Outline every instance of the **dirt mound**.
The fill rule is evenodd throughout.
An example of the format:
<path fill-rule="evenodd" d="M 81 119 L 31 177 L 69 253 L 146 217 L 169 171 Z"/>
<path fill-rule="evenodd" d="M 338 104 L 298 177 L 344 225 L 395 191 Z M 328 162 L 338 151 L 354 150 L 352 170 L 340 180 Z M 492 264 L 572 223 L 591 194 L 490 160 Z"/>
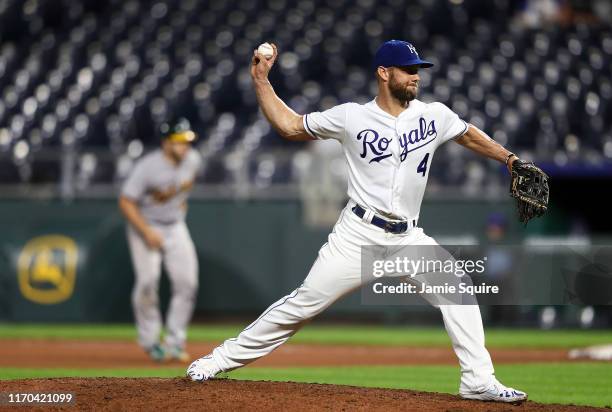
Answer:
<path fill-rule="evenodd" d="M 15 340 L 0 340 L 0 367 L 54 367 L 97 368 L 157 367 L 135 343 L 130 341 L 82 341 L 60 340 Z M 366 365 L 399 365 L 444 364 L 457 365 L 457 359 L 450 346 L 446 347 L 400 347 L 341 345 L 310 345 L 290 344 L 284 345 L 269 356 L 257 361 L 256 365 L 262 367 Z M 558 362 L 569 361 L 566 350 L 558 349 L 495 349 L 490 352 L 495 364 L 521 362 Z M 188 344 L 187 350 L 193 358 L 209 353 L 217 344 L 194 342 Z"/>
<path fill-rule="evenodd" d="M 223 411 L 245 410 L 254 411 L 304 411 L 333 410 L 393 411 L 400 410 L 439 411 L 555 411 L 560 412 L 569 411 L 610 410 L 608 409 L 545 404 L 527 402 L 518 406 L 462 400 L 456 396 L 443 394 L 390 389 L 378 389 L 331 385 L 255 381 L 215 380 L 202 383 L 191 382 L 184 378 L 163 379 L 157 378 L 59 378 L 55 379 L 33 379 L 2 381 L 2 392 L 74 393 L 75 403 L 49 409 L 49 404 L 27 409 L 44 411 L 53 410 L 79 411 L 96 410 L 128 411 L 147 410 L 200 410 Z M 0 409 L 14 411 L 17 409 L 4 405 Z"/>

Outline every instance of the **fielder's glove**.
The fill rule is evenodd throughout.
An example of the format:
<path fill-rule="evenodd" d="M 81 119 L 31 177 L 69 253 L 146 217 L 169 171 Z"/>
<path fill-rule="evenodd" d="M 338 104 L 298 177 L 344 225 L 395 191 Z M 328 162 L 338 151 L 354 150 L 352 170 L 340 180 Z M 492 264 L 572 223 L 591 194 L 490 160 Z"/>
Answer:
<path fill-rule="evenodd" d="M 517 201 L 519 221 L 526 224 L 531 218 L 542 216 L 547 210 L 549 198 L 549 193 L 548 176 L 532 162 L 528 162 L 517 159 L 512 164 L 510 193 Z"/>

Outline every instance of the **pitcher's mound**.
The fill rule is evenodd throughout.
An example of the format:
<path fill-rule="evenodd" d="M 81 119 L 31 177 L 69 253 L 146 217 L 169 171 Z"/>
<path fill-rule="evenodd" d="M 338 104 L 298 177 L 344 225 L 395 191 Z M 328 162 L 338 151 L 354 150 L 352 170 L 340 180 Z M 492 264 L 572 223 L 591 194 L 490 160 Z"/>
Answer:
<path fill-rule="evenodd" d="M 74 411 L 79 410 L 146 411 L 199 410 L 226 411 L 242 410 L 257 411 L 306 411 L 310 412 L 322 410 L 335 411 L 349 410 L 378 411 L 412 410 L 427 411 L 580 411 L 602 409 L 526 402 L 519 406 L 484 402 L 462 400 L 457 396 L 447 394 L 420 392 L 406 390 L 365 388 L 335 385 L 258 381 L 242 381 L 226 379 L 195 383 L 183 378 L 55 378 L 51 379 L 29 379 L 2 381 L 2 393 L 74 393 L 75 403 L 49 409 L 49 403 L 28 410 L 61 410 Z M 0 409 L 15 411 L 14 407 L 4 403 Z"/>

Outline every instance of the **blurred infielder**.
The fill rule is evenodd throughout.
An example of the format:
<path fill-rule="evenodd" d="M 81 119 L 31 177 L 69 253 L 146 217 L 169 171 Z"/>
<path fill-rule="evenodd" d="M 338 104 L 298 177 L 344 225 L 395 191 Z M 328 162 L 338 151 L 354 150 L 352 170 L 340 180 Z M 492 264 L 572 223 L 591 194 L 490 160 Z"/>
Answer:
<path fill-rule="evenodd" d="M 198 264 L 196 251 L 185 222 L 188 196 L 201 163 L 200 155 L 190 147 L 196 136 L 185 118 L 173 124 L 163 124 L 161 130 L 163 138 L 161 149 L 156 150 L 140 159 L 123 185 L 119 202 L 120 208 L 128 222 L 127 235 L 136 279 L 132 293 L 132 303 L 137 326 L 139 343 L 149 354 L 153 360 L 159 361 L 176 359 L 186 361 L 189 357 L 185 350 L 186 330 L 193 311 L 198 283 Z M 164 344 L 159 343 L 162 330 L 162 319 L 160 311 L 158 291 L 162 260 L 170 279 L 172 294 L 166 320 L 166 334 Z"/>
<path fill-rule="evenodd" d="M 236 337 L 225 341 L 210 354 L 193 362 L 187 370 L 188 376 L 195 381 L 207 380 L 222 372 L 236 369 L 270 353 L 294 334 L 309 320 L 343 296 L 361 286 L 361 245 L 437 245 L 434 239 L 428 236 L 417 226 L 420 208 L 434 151 L 443 143 L 452 140 L 480 154 L 506 163 L 510 171 L 521 161 L 474 126 L 467 124 L 442 103 L 426 104 L 416 99 L 419 80 L 418 69 L 433 66 L 429 62 L 421 60 L 414 46 L 408 42 L 392 40 L 383 44 L 376 53 L 375 62 L 378 93 L 375 99 L 365 104 L 348 103 L 339 105 L 323 112 L 315 112 L 300 117 L 277 96 L 268 80 L 268 74 L 277 56 L 276 46 L 270 60 L 256 50 L 252 60 L 251 73 L 261 110 L 280 135 L 290 140 L 334 139 L 341 143 L 349 168 L 348 195 L 350 199 L 302 285 L 266 309 L 263 314 Z M 460 394 L 465 398 L 517 403 L 527 399 L 526 393 L 502 385 L 495 377 L 491 358 L 484 344 L 484 330 L 478 305 L 438 305 L 461 368 Z"/>

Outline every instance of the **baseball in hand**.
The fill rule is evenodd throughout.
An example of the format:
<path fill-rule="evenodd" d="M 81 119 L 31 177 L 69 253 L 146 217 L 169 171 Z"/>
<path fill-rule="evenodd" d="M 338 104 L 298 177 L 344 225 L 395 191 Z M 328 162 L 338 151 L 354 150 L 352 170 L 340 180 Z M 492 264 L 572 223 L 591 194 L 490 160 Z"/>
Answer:
<path fill-rule="evenodd" d="M 267 42 L 260 45 L 257 50 L 258 54 L 263 55 L 267 60 L 271 59 L 274 53 L 273 47 L 268 43 Z"/>

